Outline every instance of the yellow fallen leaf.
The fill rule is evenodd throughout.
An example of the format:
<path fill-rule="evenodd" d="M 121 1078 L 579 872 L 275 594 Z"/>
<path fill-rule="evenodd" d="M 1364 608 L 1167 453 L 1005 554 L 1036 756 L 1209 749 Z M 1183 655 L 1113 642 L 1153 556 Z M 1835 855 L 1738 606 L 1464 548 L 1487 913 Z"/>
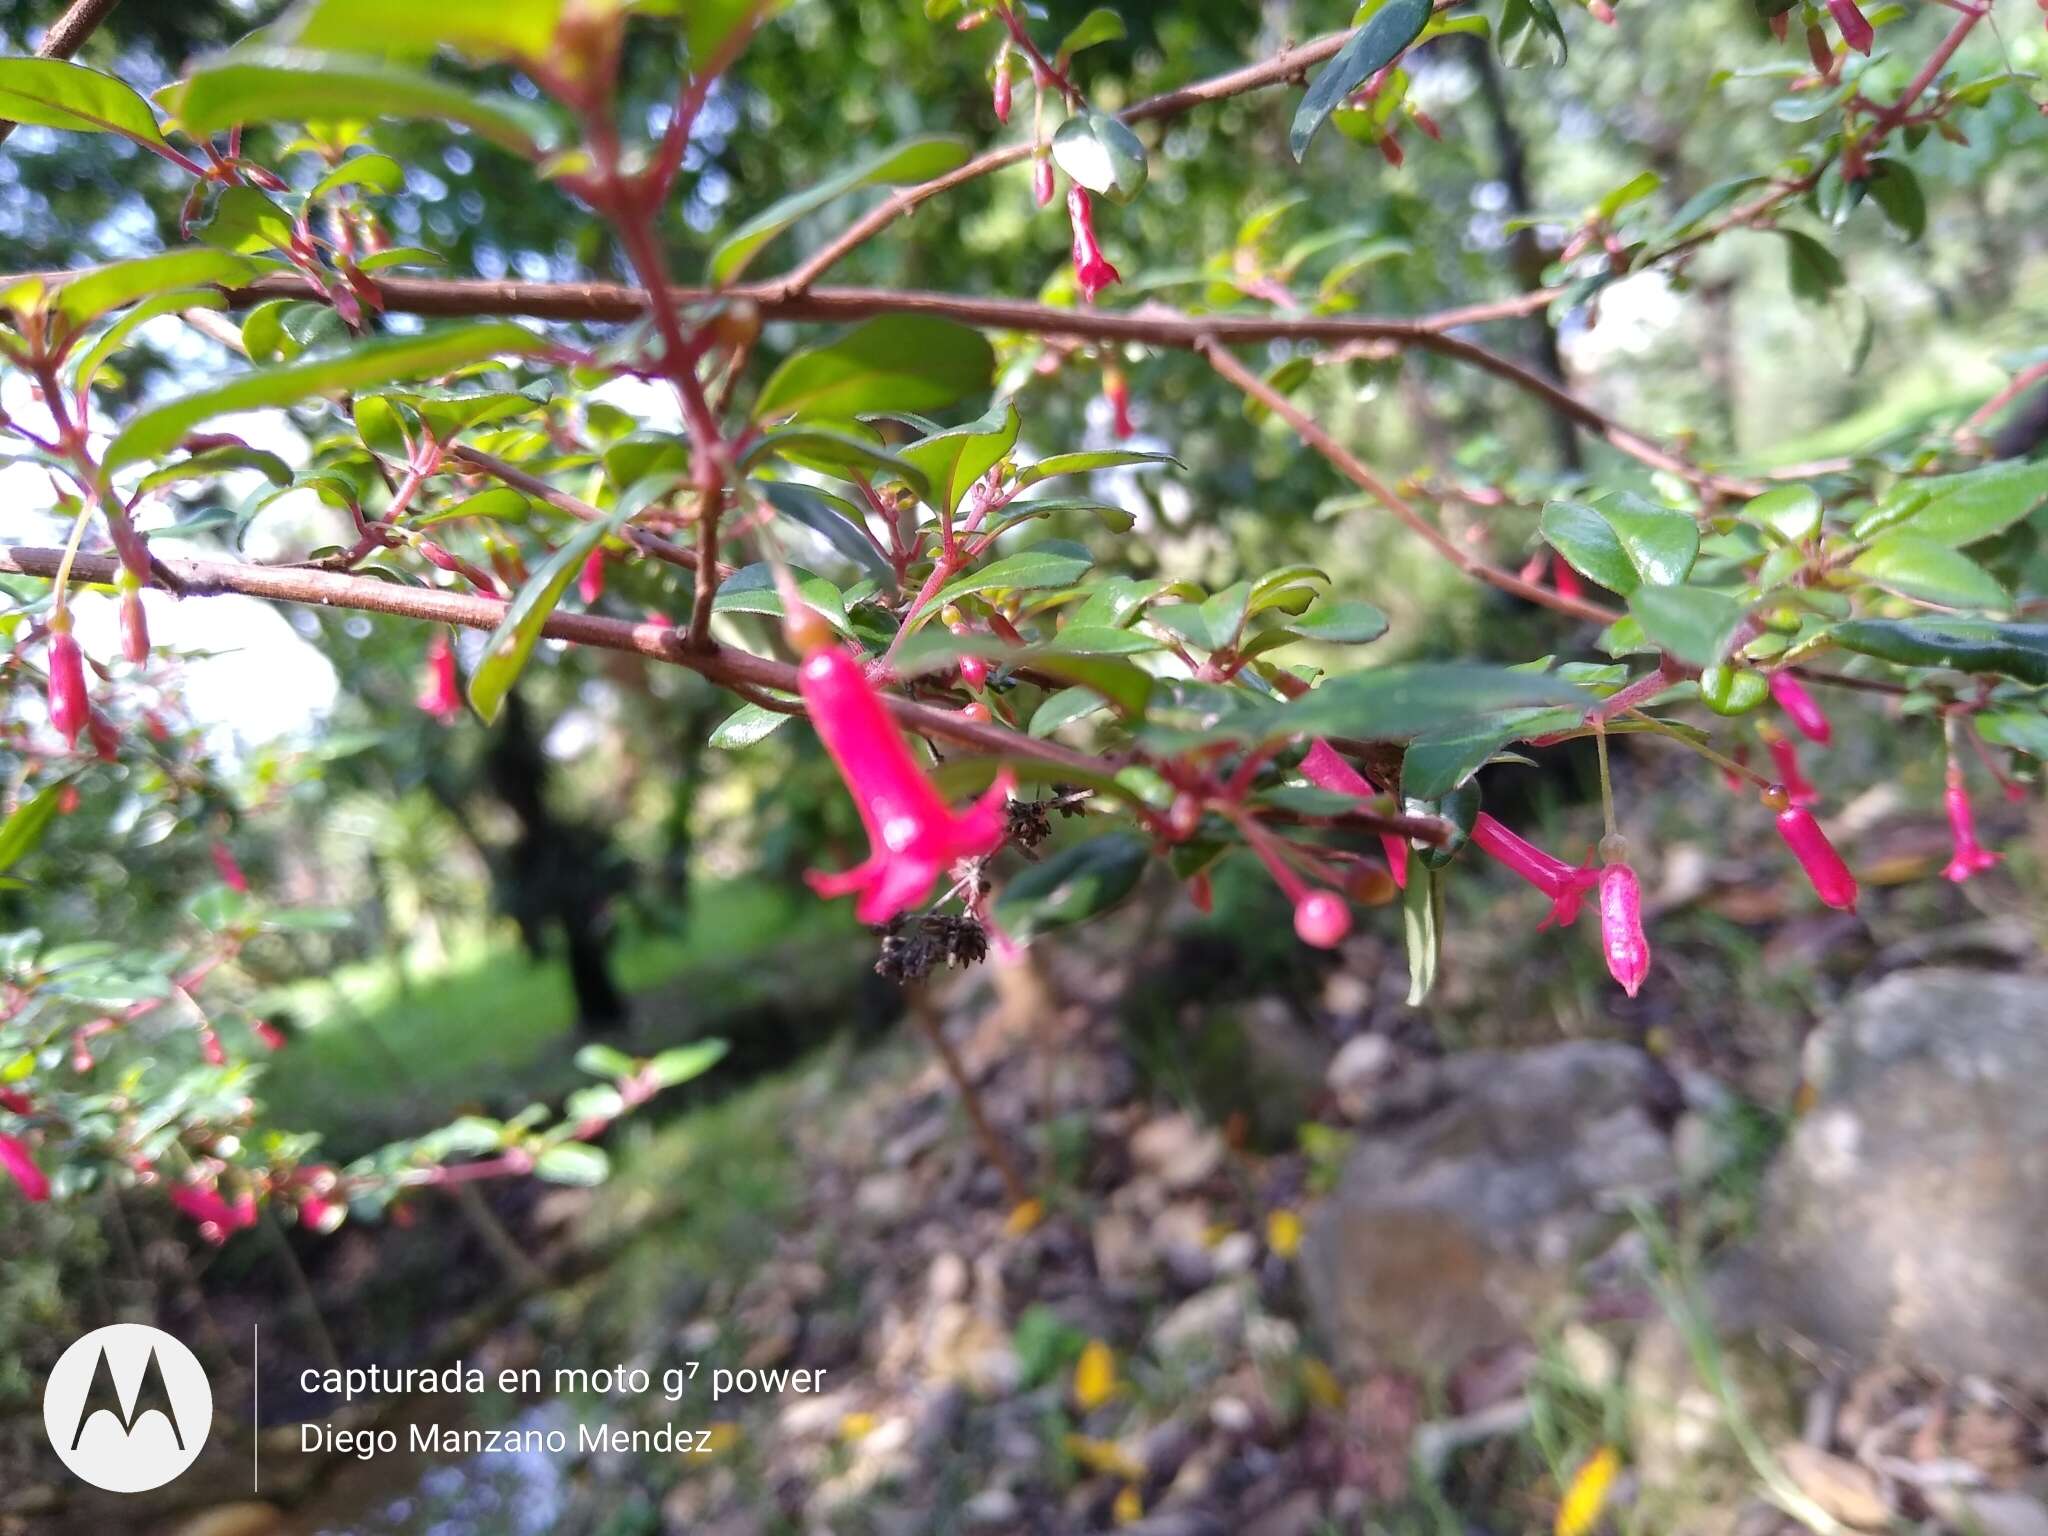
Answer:
<path fill-rule="evenodd" d="M 1119 1526 L 1134 1524 L 1143 1517 L 1143 1503 L 1138 1487 L 1128 1483 L 1118 1493 L 1112 1507 L 1112 1517 Z"/>
<path fill-rule="evenodd" d="M 1144 1464 L 1115 1442 L 1071 1434 L 1064 1439 L 1065 1448 L 1074 1459 L 1093 1472 L 1109 1474 L 1131 1482 L 1141 1481 L 1145 1475 Z"/>
<path fill-rule="evenodd" d="M 1271 1251 L 1283 1258 L 1292 1258 L 1298 1251 L 1302 1236 L 1302 1222 L 1296 1211 L 1280 1209 L 1269 1213 L 1267 1220 L 1267 1242 Z"/>
<path fill-rule="evenodd" d="M 848 1441 L 857 1441 L 864 1438 L 876 1429 L 878 1421 L 876 1415 L 862 1411 L 851 1411 L 842 1416 L 839 1427 L 841 1437 Z"/>
<path fill-rule="evenodd" d="M 740 1430 L 735 1421 L 715 1421 L 707 1426 L 702 1445 L 704 1451 L 715 1454 L 729 1450 L 739 1442 Z"/>
<path fill-rule="evenodd" d="M 1109 1346 L 1097 1338 L 1086 1345 L 1075 1367 L 1073 1386 L 1074 1400 L 1084 1412 L 1092 1410 L 1108 1400 L 1117 1390 L 1118 1376 L 1115 1358 Z"/>
<path fill-rule="evenodd" d="M 1019 1237 L 1029 1233 L 1042 1221 L 1045 1213 L 1042 1201 L 1034 1197 L 1022 1201 L 1012 1208 L 1004 1224 L 1004 1234 L 1009 1237 Z"/>
<path fill-rule="evenodd" d="M 1299 1363 L 1299 1376 L 1304 1391 L 1311 1401 L 1322 1408 L 1333 1410 L 1341 1408 L 1344 1403 L 1344 1392 L 1333 1372 L 1322 1361 L 1305 1357 Z"/>
<path fill-rule="evenodd" d="M 1588 1536 L 1600 1519 L 1609 1491 L 1621 1465 L 1618 1454 L 1611 1446 L 1602 1446 L 1583 1462 L 1573 1477 L 1560 1504 L 1554 1524 L 1554 1536 Z"/>

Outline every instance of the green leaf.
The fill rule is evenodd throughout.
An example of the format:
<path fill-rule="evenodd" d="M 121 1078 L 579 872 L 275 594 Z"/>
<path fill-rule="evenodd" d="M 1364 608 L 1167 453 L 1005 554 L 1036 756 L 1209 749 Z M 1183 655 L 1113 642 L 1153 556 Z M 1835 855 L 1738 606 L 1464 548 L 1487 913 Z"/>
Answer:
<path fill-rule="evenodd" d="M 545 1182 L 586 1187 L 602 1184 L 609 1175 L 610 1165 L 608 1156 L 602 1149 L 579 1142 L 563 1142 L 545 1149 L 536 1156 L 533 1172 Z"/>
<path fill-rule="evenodd" d="M 915 183 L 929 180 L 961 167 L 971 157 L 968 145 L 961 138 L 933 136 L 908 140 L 880 151 L 792 195 L 782 198 L 735 229 L 714 251 L 710 265 L 711 280 L 719 285 L 735 279 L 768 242 L 803 218 L 844 195 L 867 186 Z"/>
<path fill-rule="evenodd" d="M 1820 496 L 1809 486 L 1793 485 L 1775 489 L 1753 499 L 1743 509 L 1742 518 L 1764 529 L 1785 545 L 1801 544 L 1817 535 L 1821 527 L 1824 509 Z"/>
<path fill-rule="evenodd" d="M 1595 211 L 1602 221 L 1611 221 L 1621 210 L 1655 194 L 1663 185 L 1663 178 L 1656 172 L 1646 170 L 1637 174 L 1613 189 L 1599 200 Z"/>
<path fill-rule="evenodd" d="M 1288 133 L 1290 149 L 1297 162 L 1302 160 L 1311 142 L 1335 109 L 1412 43 L 1429 20 L 1433 9 L 1431 0 L 1386 0 L 1309 84 Z"/>
<path fill-rule="evenodd" d="M 834 549 L 875 580 L 882 591 L 895 592 L 898 578 L 892 564 L 863 530 L 865 520 L 851 503 L 810 486 L 787 482 L 755 482 L 752 489 L 766 499 L 779 513 L 822 535 Z"/>
<path fill-rule="evenodd" d="M 141 326 L 158 317 L 191 309 L 224 310 L 227 306 L 226 296 L 214 290 L 203 289 L 160 294 L 137 303 L 118 319 L 104 329 L 97 340 L 77 357 L 74 367 L 75 385 L 81 389 L 90 388 L 101 368 Z M 219 253 L 206 252 L 210 257 Z"/>
<path fill-rule="evenodd" d="M 1404 944 L 1410 977 L 1406 1002 L 1411 1007 L 1421 1006 L 1434 986 L 1439 967 L 1443 918 L 1443 903 L 1440 872 L 1411 857 L 1408 863 L 1407 880 L 1403 895 L 1403 920 Z"/>
<path fill-rule="evenodd" d="M 236 287 L 256 276 L 259 266 L 220 250 L 184 249 L 83 270 L 66 277 L 54 291 L 52 308 L 78 329 L 102 315 L 142 299 L 211 284 Z"/>
<path fill-rule="evenodd" d="M 1401 786 L 1404 795 L 1433 802 L 1452 793 L 1512 741 L 1532 735 L 1573 728 L 1583 717 L 1579 711 L 1540 707 L 1507 711 L 1418 736 L 1408 745 L 1402 759 Z"/>
<path fill-rule="evenodd" d="M 70 131 L 115 132 L 145 144 L 164 143 L 155 114 L 143 97 L 114 77 L 65 60 L 35 57 L 0 58 L 0 119 Z"/>
<path fill-rule="evenodd" d="M 729 1046 L 725 1039 L 705 1039 L 659 1052 L 648 1064 L 648 1076 L 657 1088 L 664 1089 L 676 1086 L 701 1076 L 727 1055 Z"/>
<path fill-rule="evenodd" d="M 2048 716 L 2038 708 L 2015 707 L 1982 712 L 1975 717 L 1976 728 L 1986 742 L 2042 758 L 2048 758 Z"/>
<path fill-rule="evenodd" d="M 1142 189 L 1148 177 L 1148 158 L 1142 143 L 1131 129 L 1116 118 L 1091 109 L 1066 120 L 1054 134 L 1051 145 L 1052 160 L 1076 183 L 1117 203 L 1130 203 Z"/>
<path fill-rule="evenodd" d="M 1690 514 L 1656 505 L 1628 491 L 1604 497 L 1594 507 L 1612 528 L 1626 557 L 1643 582 L 1663 586 L 1678 585 L 1689 575 L 1700 548 L 1700 526 Z"/>
<path fill-rule="evenodd" d="M 708 739 L 709 746 L 723 750 L 741 750 L 764 739 L 796 717 L 748 702 L 730 715 L 715 728 Z"/>
<path fill-rule="evenodd" d="M 995 561 L 987 566 L 955 579 L 921 610 L 918 619 L 922 622 L 947 604 L 962 597 L 990 591 L 1039 590 L 1072 586 L 1093 566 L 1093 558 L 1077 546 L 1058 541 L 1049 541 Z"/>
<path fill-rule="evenodd" d="M 1870 174 L 1866 182 L 1867 189 L 1894 228 L 1910 242 L 1918 241 L 1925 233 L 1927 222 L 1926 200 L 1917 177 L 1910 167 L 1903 162 L 1889 157 L 1878 157 L 1870 161 Z"/>
<path fill-rule="evenodd" d="M 2005 462 L 1962 473 L 1910 482 L 1916 495 L 1926 498 L 1905 525 L 1919 537 L 1959 548 L 1996 535 L 2048 505 L 2048 462 Z"/>
<path fill-rule="evenodd" d="M 1505 0 L 1496 36 L 1500 57 L 1509 67 L 1560 66 L 1567 61 L 1569 48 L 1568 39 L 1551 0 Z"/>
<path fill-rule="evenodd" d="M 1028 727 L 1028 734 L 1035 738 L 1044 738 L 1066 725 L 1103 711 L 1105 706 L 1101 698 L 1092 689 L 1076 686 L 1063 689 L 1048 695 L 1034 713 Z"/>
<path fill-rule="evenodd" d="M 995 353 L 985 337 L 968 327 L 936 317 L 904 314 L 877 317 L 860 325 L 825 346 L 801 351 L 784 360 L 764 385 L 753 412 L 759 421 L 795 416 L 855 417 L 863 414 L 941 409 L 990 386 Z"/>
<path fill-rule="evenodd" d="M 1908 527 L 1880 537 L 1852 562 L 1849 569 L 1876 585 L 1897 594 L 1944 607 L 1974 609 L 1997 609 L 2009 605 L 2009 594 L 1990 573 L 1967 556 L 1941 542 L 1923 537 Z"/>
<path fill-rule="evenodd" d="M 1902 665 L 1945 668 L 1972 674 L 2000 674 L 2037 687 L 2048 686 L 2048 624 L 2001 624 L 1979 619 L 1925 619 L 1866 619 L 1841 621 L 1823 633 L 1823 638 L 1846 649 Z"/>
<path fill-rule="evenodd" d="M 902 458 L 917 466 L 929 480 L 931 503 L 943 513 L 954 513 L 973 484 L 1012 449 L 1022 421 L 1014 405 L 1006 403 L 994 407 L 978 421 L 930 435 L 899 450 Z"/>
<path fill-rule="evenodd" d="M 784 612 L 781 594 L 776 587 L 772 568 L 763 561 L 740 568 L 720 586 L 713 600 L 713 612 L 742 612 L 781 618 Z M 790 566 L 790 573 L 804 602 L 843 635 L 852 634 L 841 592 L 831 583 L 799 567 Z"/>
<path fill-rule="evenodd" d="M 1200 606 L 1201 618 L 1211 640 L 1211 649 L 1234 646 L 1244 622 L 1252 591 L 1252 583 L 1238 582 L 1224 591 L 1208 598 Z"/>
<path fill-rule="evenodd" d="M 475 95 L 434 76 L 365 59 L 282 48 L 240 49 L 201 61 L 186 78 L 161 92 L 161 99 L 186 132 L 206 136 L 243 124 L 382 117 L 444 121 L 462 124 L 489 141 L 521 156 L 534 157 L 553 139 L 552 121 L 544 110 L 513 97 Z"/>
<path fill-rule="evenodd" d="M 1042 933 L 1080 922 L 1105 912 L 1130 895 L 1139 882 L 1149 857 L 1149 843 L 1130 832 L 1112 832 L 1082 841 L 1021 872 L 1007 884 L 994 901 L 994 917 L 1004 931 L 1025 942 Z"/>
<path fill-rule="evenodd" d="M 139 482 L 138 491 L 149 492 L 183 480 L 206 478 L 239 470 L 253 469 L 261 472 L 273 485 L 289 485 L 293 479 L 293 470 L 285 461 L 274 453 L 244 446 L 225 445 L 170 463 L 152 471 Z"/>
<path fill-rule="evenodd" d="M 308 194 L 309 199 L 318 199 L 345 188 L 357 187 L 388 195 L 402 191 L 405 171 L 398 161 L 385 154 L 370 152 L 350 157 L 334 167 L 315 184 Z"/>
<path fill-rule="evenodd" d="M 21 805 L 0 826 L 0 871 L 10 869 L 39 844 L 56 814 L 66 783 L 60 782 L 49 786 Z"/>
<path fill-rule="evenodd" d="M 1085 49 L 1106 43 L 1123 40 L 1127 35 L 1125 23 L 1118 12 L 1104 7 L 1098 7 L 1088 12 L 1063 38 L 1055 55 L 1056 59 L 1069 59 Z"/>
<path fill-rule="evenodd" d="M 1338 600 L 1328 602 L 1273 626 L 1256 638 L 1248 650 L 1262 653 L 1297 639 L 1329 644 L 1365 644 L 1378 639 L 1388 631 L 1388 617 L 1372 604 L 1355 600 Z"/>
<path fill-rule="evenodd" d="M 604 520 L 584 523 L 535 571 L 517 593 L 484 649 L 483 657 L 469 680 L 468 699 L 484 722 L 493 723 L 527 662 L 559 600 L 578 575 L 592 550 L 626 520 L 620 508 Z"/>
<path fill-rule="evenodd" d="M 422 528 L 459 520 L 508 520 L 524 518 L 532 508 L 532 502 L 522 493 L 507 486 L 496 486 L 463 498 L 426 516 L 408 520 L 411 527 Z"/>
<path fill-rule="evenodd" d="M 738 462 L 742 470 L 748 469 L 765 457 L 779 457 L 797 465 L 845 479 L 849 471 L 903 481 L 922 497 L 930 492 L 924 470 L 881 445 L 879 437 L 857 422 L 828 426 L 813 421 L 791 426 L 771 428 L 759 435 Z"/>
<path fill-rule="evenodd" d="M 1846 281 L 1846 273 L 1835 253 L 1812 236 L 1796 229 L 1780 228 L 1772 231 L 1786 240 L 1787 279 L 1791 291 L 1796 298 L 1806 302 L 1825 303 Z"/>
<path fill-rule="evenodd" d="M 422 59 L 443 45 L 480 61 L 523 59 L 547 61 L 567 0 L 434 0 L 430 5 L 414 0 L 312 0 L 277 29 L 280 40 L 308 49 Z"/>
<path fill-rule="evenodd" d="M 1547 503 L 1539 523 L 1542 536 L 1579 574 L 1616 593 L 1627 597 L 1640 583 L 1638 574 L 1611 522 L 1594 508 L 1580 503 L 1559 500 Z"/>
<path fill-rule="evenodd" d="M 1018 470 L 1018 485 L 1024 488 L 1061 475 L 1090 473 L 1106 469 L 1138 465 L 1171 464 L 1178 468 L 1186 468 L 1179 459 L 1170 454 L 1135 450 L 1087 450 L 1054 455 Z"/>
<path fill-rule="evenodd" d="M 356 342 L 345 352 L 254 371 L 170 400 L 134 415 L 106 448 L 103 471 L 166 454 L 204 421 L 228 413 L 294 404 L 310 396 L 359 389 L 404 378 L 444 372 L 501 355 L 533 355 L 545 347 L 541 337 L 510 322 L 496 321 L 427 330 L 415 335 L 384 337 Z"/>
<path fill-rule="evenodd" d="M 1629 608 L 1651 642 L 1693 666 L 1708 666 L 1723 660 L 1746 611 L 1742 604 L 1722 594 L 1692 587 L 1645 586 L 1629 595 Z"/>
<path fill-rule="evenodd" d="M 210 218 L 195 230 L 199 239 L 222 250 L 249 256 L 290 249 L 294 231 L 292 219 L 279 205 L 254 188 L 237 186 L 222 190 Z"/>
<path fill-rule="evenodd" d="M 1708 186 L 1683 203 L 1659 233 L 1653 244 L 1661 246 L 1683 237 L 1704 220 L 1734 203 L 1746 192 L 1765 183 L 1768 177 L 1752 174 L 1729 179 Z"/>
<path fill-rule="evenodd" d="M 1334 678 L 1296 700 L 1261 711 L 1252 723 L 1270 739 L 1273 735 L 1335 736 L 1363 740 L 1403 740 L 1509 708 L 1542 705 L 1587 705 L 1591 700 L 1581 691 L 1551 677 L 1476 665 L 1424 663 L 1371 669 Z"/>

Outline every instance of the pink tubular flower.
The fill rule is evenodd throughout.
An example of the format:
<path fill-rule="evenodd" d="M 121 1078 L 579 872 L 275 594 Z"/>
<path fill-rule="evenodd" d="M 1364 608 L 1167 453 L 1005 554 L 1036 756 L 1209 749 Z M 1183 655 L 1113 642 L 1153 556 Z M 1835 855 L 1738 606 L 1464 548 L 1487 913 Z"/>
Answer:
<path fill-rule="evenodd" d="M 18 1115 L 26 1116 L 32 1113 L 33 1107 L 32 1102 L 23 1094 L 14 1090 L 0 1089 L 0 1107 Z"/>
<path fill-rule="evenodd" d="M 287 1043 L 287 1037 L 275 1024 L 264 1020 L 254 1020 L 251 1024 L 251 1030 L 260 1043 L 273 1052 L 283 1050 Z"/>
<path fill-rule="evenodd" d="M 1791 806 L 1776 815 L 1777 831 L 1801 866 L 1821 901 L 1828 906 L 1843 911 L 1855 911 L 1858 898 L 1858 887 L 1853 875 L 1829 841 L 1809 810 L 1800 806 Z"/>
<path fill-rule="evenodd" d="M 1598 875 L 1598 888 L 1603 950 L 1610 972 L 1631 998 L 1636 996 L 1650 969 L 1651 951 L 1642 925 L 1640 884 L 1635 873 L 1625 862 L 1603 866 Z"/>
<path fill-rule="evenodd" d="M 1818 790 L 1806 779 L 1801 771 L 1796 750 L 1791 742 L 1781 737 L 1771 737 L 1766 743 L 1781 783 L 1794 806 L 1812 805 L 1821 799 Z"/>
<path fill-rule="evenodd" d="M 1112 409 L 1112 423 L 1114 435 L 1120 439 L 1127 439 L 1133 435 L 1135 430 L 1130 413 L 1130 397 L 1128 381 L 1120 369 L 1110 368 L 1104 373 L 1104 394 Z"/>
<path fill-rule="evenodd" d="M 1009 67 L 1010 44 L 1006 41 L 997 56 L 992 91 L 992 110 L 998 122 L 1007 126 L 1011 116 L 1013 97 L 1013 84 Z"/>
<path fill-rule="evenodd" d="M 36 1164 L 26 1144 L 12 1136 L 0 1132 L 0 1168 L 7 1172 L 30 1203 L 42 1203 L 48 1199 L 50 1191 L 48 1179 Z"/>
<path fill-rule="evenodd" d="M 1477 847 L 1544 893 L 1553 902 L 1551 911 L 1538 928 L 1567 927 L 1576 921 L 1585 895 L 1598 883 L 1598 876 L 1592 868 L 1573 866 L 1552 856 L 1511 831 L 1490 814 L 1481 812 L 1475 820 L 1470 840 Z"/>
<path fill-rule="evenodd" d="M 1056 190 L 1054 170 L 1049 158 L 1042 155 L 1034 159 L 1033 174 L 1033 193 L 1036 204 L 1042 208 L 1048 206 L 1053 199 Z"/>
<path fill-rule="evenodd" d="M 813 871 L 806 877 L 814 890 L 827 899 L 859 891 L 857 915 L 863 923 L 880 924 L 924 899 L 939 876 L 961 859 L 991 854 L 1001 844 L 1006 827 L 1005 805 L 1013 777 L 1006 771 L 967 813 L 954 815 L 922 772 L 857 658 L 835 645 L 815 652 L 801 666 L 798 683 L 814 726 L 851 792 L 872 844 L 870 856 L 855 868 L 837 873 Z"/>
<path fill-rule="evenodd" d="M 1119 272 L 1102 254 L 1094 231 L 1091 202 L 1087 190 L 1077 184 L 1069 189 L 1067 201 L 1072 229 L 1072 258 L 1076 280 L 1085 298 L 1092 303 L 1103 289 L 1121 281 Z"/>
<path fill-rule="evenodd" d="M 60 612 L 52 614 L 48 659 L 48 704 L 51 723 L 55 730 L 66 739 L 67 746 L 75 748 L 78 736 L 86 728 L 90 715 L 81 649 L 71 632 L 69 614 Z"/>
<path fill-rule="evenodd" d="M 1377 794 L 1376 788 L 1324 740 L 1316 739 L 1302 763 L 1303 774 L 1311 783 L 1324 790 L 1368 800 Z M 1384 832 L 1379 838 L 1397 888 L 1405 889 L 1407 872 L 1407 845 L 1399 836 Z"/>
<path fill-rule="evenodd" d="M 1827 0 L 1828 8 L 1836 23 L 1846 44 L 1866 56 L 1871 54 L 1874 43 L 1874 29 L 1854 0 Z"/>
<path fill-rule="evenodd" d="M 245 1192 L 232 1205 L 215 1189 L 189 1184 L 174 1184 L 168 1190 L 171 1201 L 180 1211 L 199 1225 L 201 1236 L 210 1243 L 218 1245 L 234 1232 L 255 1225 L 257 1209 L 254 1195 Z"/>
<path fill-rule="evenodd" d="M 586 607 L 593 605 L 601 598 L 605 587 L 605 564 L 602 548 L 591 550 L 579 574 L 578 583 L 579 596 Z"/>
<path fill-rule="evenodd" d="M 239 894 L 248 894 L 250 887 L 247 878 L 233 854 L 224 841 L 215 838 L 209 847 L 212 861 L 223 883 Z"/>
<path fill-rule="evenodd" d="M 431 641 L 426 654 L 427 682 L 416 699 L 417 707 L 445 724 L 460 714 L 462 705 L 453 646 L 444 633 L 437 633 Z"/>
<path fill-rule="evenodd" d="M 1552 565 L 1554 586 L 1560 596 L 1570 599 L 1580 599 L 1583 595 L 1583 584 L 1577 571 L 1560 555 L 1554 555 Z"/>
<path fill-rule="evenodd" d="M 146 616 L 139 590 L 123 587 L 120 600 L 120 625 L 123 641 L 123 653 L 126 660 L 138 665 L 147 661 L 151 648 Z"/>
<path fill-rule="evenodd" d="M 1944 801 L 1953 841 L 1953 855 L 1944 871 L 1945 878 L 1954 883 L 1964 883 L 1975 874 L 1991 867 L 2000 861 L 2001 855 L 1983 848 L 1978 842 L 1973 809 L 1960 765 L 1951 759 L 1945 782 Z"/>
<path fill-rule="evenodd" d="M 1349 907 L 1341 896 L 1328 890 L 1308 889 L 1294 903 L 1294 925 L 1299 938 L 1313 947 L 1331 950 L 1339 946 L 1350 931 L 1351 919 Z"/>
<path fill-rule="evenodd" d="M 1816 744 L 1826 746 L 1831 742 L 1832 732 L 1828 717 L 1799 680 L 1789 672 L 1780 671 L 1770 674 L 1769 685 L 1773 699 L 1801 733 Z"/>

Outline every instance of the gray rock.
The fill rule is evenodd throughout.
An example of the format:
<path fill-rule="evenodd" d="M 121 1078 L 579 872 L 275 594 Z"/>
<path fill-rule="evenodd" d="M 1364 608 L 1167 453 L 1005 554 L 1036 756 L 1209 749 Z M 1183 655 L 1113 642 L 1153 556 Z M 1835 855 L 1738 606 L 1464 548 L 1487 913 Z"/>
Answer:
<path fill-rule="evenodd" d="M 1202 1183 L 1221 1165 L 1225 1149 L 1221 1138 L 1215 1131 L 1202 1126 L 1184 1112 L 1157 1117 L 1140 1128 L 1131 1138 L 1130 1150 L 1138 1166 L 1161 1181 L 1169 1190 L 1185 1190 Z"/>
<path fill-rule="evenodd" d="M 1929 1490 L 1929 1502 L 1946 1523 L 1976 1536 L 2048 1536 L 2048 1507 L 2027 1494 L 1976 1491 L 1963 1489 Z"/>
<path fill-rule="evenodd" d="M 1199 1293 L 1179 1305 L 1155 1326 L 1151 1340 L 1159 1355 L 1218 1361 L 1235 1348 L 1242 1336 L 1246 1319 L 1246 1302 L 1238 1287 L 1225 1283 Z"/>
<path fill-rule="evenodd" d="M 1326 1070 L 1326 1083 L 1344 1115 L 1354 1121 L 1367 1120 L 1374 1111 L 1380 1088 L 1399 1070 L 1399 1057 L 1393 1042 L 1383 1034 L 1362 1034 L 1352 1039 L 1339 1049 Z"/>
<path fill-rule="evenodd" d="M 1631 1046 L 1609 1042 L 1574 1042 L 1529 1051 L 1465 1053 L 1403 1075 L 1428 1079 L 1415 1085 L 1411 1117 L 1360 1135 L 1333 1193 L 1309 1215 L 1301 1269 L 1314 1318 L 1341 1363 L 1356 1371 L 1386 1364 L 1431 1373 L 1447 1370 L 1474 1350 L 1513 1342 L 1546 1323 L 1572 1282 L 1574 1260 L 1617 1221 L 1625 1195 L 1653 1196 L 1675 1178 L 1670 1149 L 1648 1110 L 1655 1078 L 1649 1058 Z"/>
<path fill-rule="evenodd" d="M 1897 1360 L 1948 1375 L 1979 1373 L 2048 1388 L 2048 1128 L 2048 981 L 1926 969 L 1889 978 L 1854 999 L 1808 1040 L 1807 1076 L 1817 1095 L 1768 1180 L 1759 1242 L 1766 1319 L 1862 1361 Z"/>

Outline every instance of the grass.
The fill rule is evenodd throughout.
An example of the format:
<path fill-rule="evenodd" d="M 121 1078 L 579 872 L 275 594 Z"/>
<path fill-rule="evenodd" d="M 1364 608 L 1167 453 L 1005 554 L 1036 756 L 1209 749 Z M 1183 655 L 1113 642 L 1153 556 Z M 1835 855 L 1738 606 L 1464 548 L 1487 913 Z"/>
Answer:
<path fill-rule="evenodd" d="M 559 958 L 533 959 L 503 927 L 465 936 L 431 973 L 422 976 L 389 961 L 354 965 L 280 990 L 268 1005 L 287 1014 L 299 1033 L 267 1069 L 261 1093 L 275 1123 L 355 1145 L 367 1127 L 386 1134 L 394 1125 L 416 1121 L 421 1129 L 483 1095 L 547 1095 L 575 1079 L 569 1066 L 576 1011 L 566 968 Z M 691 903 L 687 924 L 678 932 L 627 934 L 613 950 L 614 976 L 628 994 L 643 994 L 689 976 L 693 980 L 690 1014 L 699 1025 L 715 1012 L 718 996 L 744 990 L 747 962 L 794 939 L 831 939 L 845 929 L 843 914 L 765 882 L 741 881 L 704 888 Z M 680 1010 L 661 1009 L 661 1026 Z"/>

